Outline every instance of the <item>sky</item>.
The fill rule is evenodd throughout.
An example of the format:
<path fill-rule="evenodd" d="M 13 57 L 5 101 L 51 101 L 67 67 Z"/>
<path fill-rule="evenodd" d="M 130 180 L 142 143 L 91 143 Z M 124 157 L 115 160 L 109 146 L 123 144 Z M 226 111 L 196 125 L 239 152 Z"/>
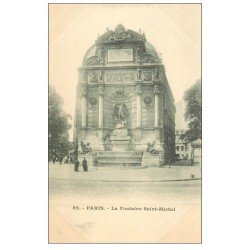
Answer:
<path fill-rule="evenodd" d="M 81 65 L 83 58 L 89 47 L 93 45 L 98 36 L 106 32 L 106 28 L 113 29 L 120 23 L 124 25 L 126 29 L 130 29 L 139 32 L 140 29 L 145 32 L 146 40 L 151 43 L 162 56 L 166 71 L 167 77 L 176 103 L 183 98 L 184 91 L 201 78 L 201 8 L 199 4 L 49 4 L 49 84 L 55 86 L 56 90 L 64 99 L 64 110 L 74 117 L 74 113 L 76 101 L 76 88 L 78 76 L 77 68 Z"/>

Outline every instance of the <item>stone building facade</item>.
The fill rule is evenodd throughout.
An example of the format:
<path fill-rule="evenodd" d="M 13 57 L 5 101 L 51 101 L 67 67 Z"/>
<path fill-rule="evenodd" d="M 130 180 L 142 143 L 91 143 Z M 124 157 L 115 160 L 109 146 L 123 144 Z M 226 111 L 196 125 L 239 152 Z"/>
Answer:
<path fill-rule="evenodd" d="M 192 157 L 192 150 L 191 143 L 188 143 L 182 140 L 181 137 L 181 136 L 185 134 L 185 130 L 180 130 L 176 130 L 175 135 L 176 135 L 175 142 L 176 149 L 175 160 L 190 160 Z"/>
<path fill-rule="evenodd" d="M 119 24 L 114 31 L 110 30 L 98 37 L 95 43 L 86 53 L 82 64 L 78 69 L 77 98 L 75 120 L 75 135 L 78 139 L 79 156 L 82 157 L 82 143 L 86 146 L 87 142 L 92 149 L 91 154 L 94 164 L 101 166 L 113 164 L 132 165 L 154 165 L 159 166 L 174 159 L 175 151 L 175 108 L 173 96 L 165 73 L 165 69 L 157 52 L 151 44 L 146 41 L 145 35 L 125 28 L 123 25 Z"/>

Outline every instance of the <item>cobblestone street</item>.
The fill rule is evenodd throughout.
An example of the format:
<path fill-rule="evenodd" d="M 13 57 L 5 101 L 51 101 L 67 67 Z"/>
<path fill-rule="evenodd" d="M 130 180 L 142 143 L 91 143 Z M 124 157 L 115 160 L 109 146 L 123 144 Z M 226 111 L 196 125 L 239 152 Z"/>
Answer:
<path fill-rule="evenodd" d="M 50 242 L 71 242 L 78 243 L 87 242 L 147 242 L 164 241 L 170 242 L 187 241 L 200 242 L 200 234 L 199 234 L 201 219 L 201 192 L 200 167 L 175 167 L 135 169 L 92 169 L 88 172 L 74 172 L 74 166 L 69 164 L 49 164 L 49 196 L 50 218 L 54 218 L 50 222 Z M 174 212 L 150 211 L 158 208 L 174 209 Z M 142 209 L 138 211 L 121 210 L 121 206 L 127 209 Z M 174 233 L 176 228 L 183 228 L 179 234 Z M 116 241 L 112 237 L 113 233 L 117 235 Z M 189 179 L 192 173 L 196 179 Z M 80 207 L 76 211 L 74 207 Z"/>
<path fill-rule="evenodd" d="M 57 164 L 49 164 L 49 177 L 53 179 L 75 179 L 89 181 L 119 181 L 117 182 L 126 181 L 172 181 L 176 180 L 201 179 L 201 171 L 200 167 L 182 166 L 171 166 L 170 168 L 167 166 L 161 168 L 157 167 L 145 168 L 123 168 L 111 169 L 103 167 L 104 168 L 90 168 L 88 172 L 83 172 L 81 167 L 79 172 L 74 172 L 74 168 L 73 164 Z"/>

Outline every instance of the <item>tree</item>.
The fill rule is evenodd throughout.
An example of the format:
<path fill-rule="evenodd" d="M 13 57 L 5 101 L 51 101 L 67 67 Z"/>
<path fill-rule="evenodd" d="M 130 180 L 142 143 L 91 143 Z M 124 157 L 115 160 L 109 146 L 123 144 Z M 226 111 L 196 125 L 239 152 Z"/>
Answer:
<path fill-rule="evenodd" d="M 188 123 L 188 130 L 181 137 L 181 139 L 187 142 L 191 142 L 201 138 L 202 136 L 202 110 L 201 89 L 201 81 L 197 80 L 195 84 L 185 92 L 184 97 L 184 101 L 186 102 L 185 119 Z"/>
<path fill-rule="evenodd" d="M 66 154 L 69 147 L 69 136 L 68 131 L 71 127 L 71 125 L 68 119 L 72 119 L 71 116 L 66 113 L 63 109 L 63 100 L 61 96 L 57 93 L 54 87 L 49 85 L 49 98 L 48 117 L 49 147 L 49 157 L 53 156 L 52 155 L 52 154 L 56 154 L 57 156 L 62 155 L 64 156 Z"/>

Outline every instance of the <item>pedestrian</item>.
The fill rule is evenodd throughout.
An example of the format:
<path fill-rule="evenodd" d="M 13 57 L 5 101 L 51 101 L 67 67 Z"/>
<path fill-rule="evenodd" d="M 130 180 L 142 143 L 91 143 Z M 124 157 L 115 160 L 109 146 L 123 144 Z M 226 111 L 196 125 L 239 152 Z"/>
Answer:
<path fill-rule="evenodd" d="M 62 154 L 61 156 L 60 154 L 59 159 L 60 164 L 62 164 L 63 158 Z"/>
<path fill-rule="evenodd" d="M 75 172 L 78 172 L 79 164 L 79 162 L 76 158 L 74 169 Z"/>
<path fill-rule="evenodd" d="M 69 158 L 70 163 L 73 163 L 73 158 L 70 154 L 70 160 Z"/>
<path fill-rule="evenodd" d="M 69 163 L 69 159 L 67 155 L 65 157 L 64 163 L 67 163 L 65 164 Z"/>
<path fill-rule="evenodd" d="M 53 154 L 52 159 L 53 164 L 55 164 L 56 158 L 55 154 L 54 156 Z"/>
<path fill-rule="evenodd" d="M 173 161 L 169 160 L 169 169 L 170 167 L 172 162 Z"/>
<path fill-rule="evenodd" d="M 87 163 L 87 159 L 86 161 L 85 156 L 82 163 L 83 169 L 85 172 L 88 171 Z"/>

